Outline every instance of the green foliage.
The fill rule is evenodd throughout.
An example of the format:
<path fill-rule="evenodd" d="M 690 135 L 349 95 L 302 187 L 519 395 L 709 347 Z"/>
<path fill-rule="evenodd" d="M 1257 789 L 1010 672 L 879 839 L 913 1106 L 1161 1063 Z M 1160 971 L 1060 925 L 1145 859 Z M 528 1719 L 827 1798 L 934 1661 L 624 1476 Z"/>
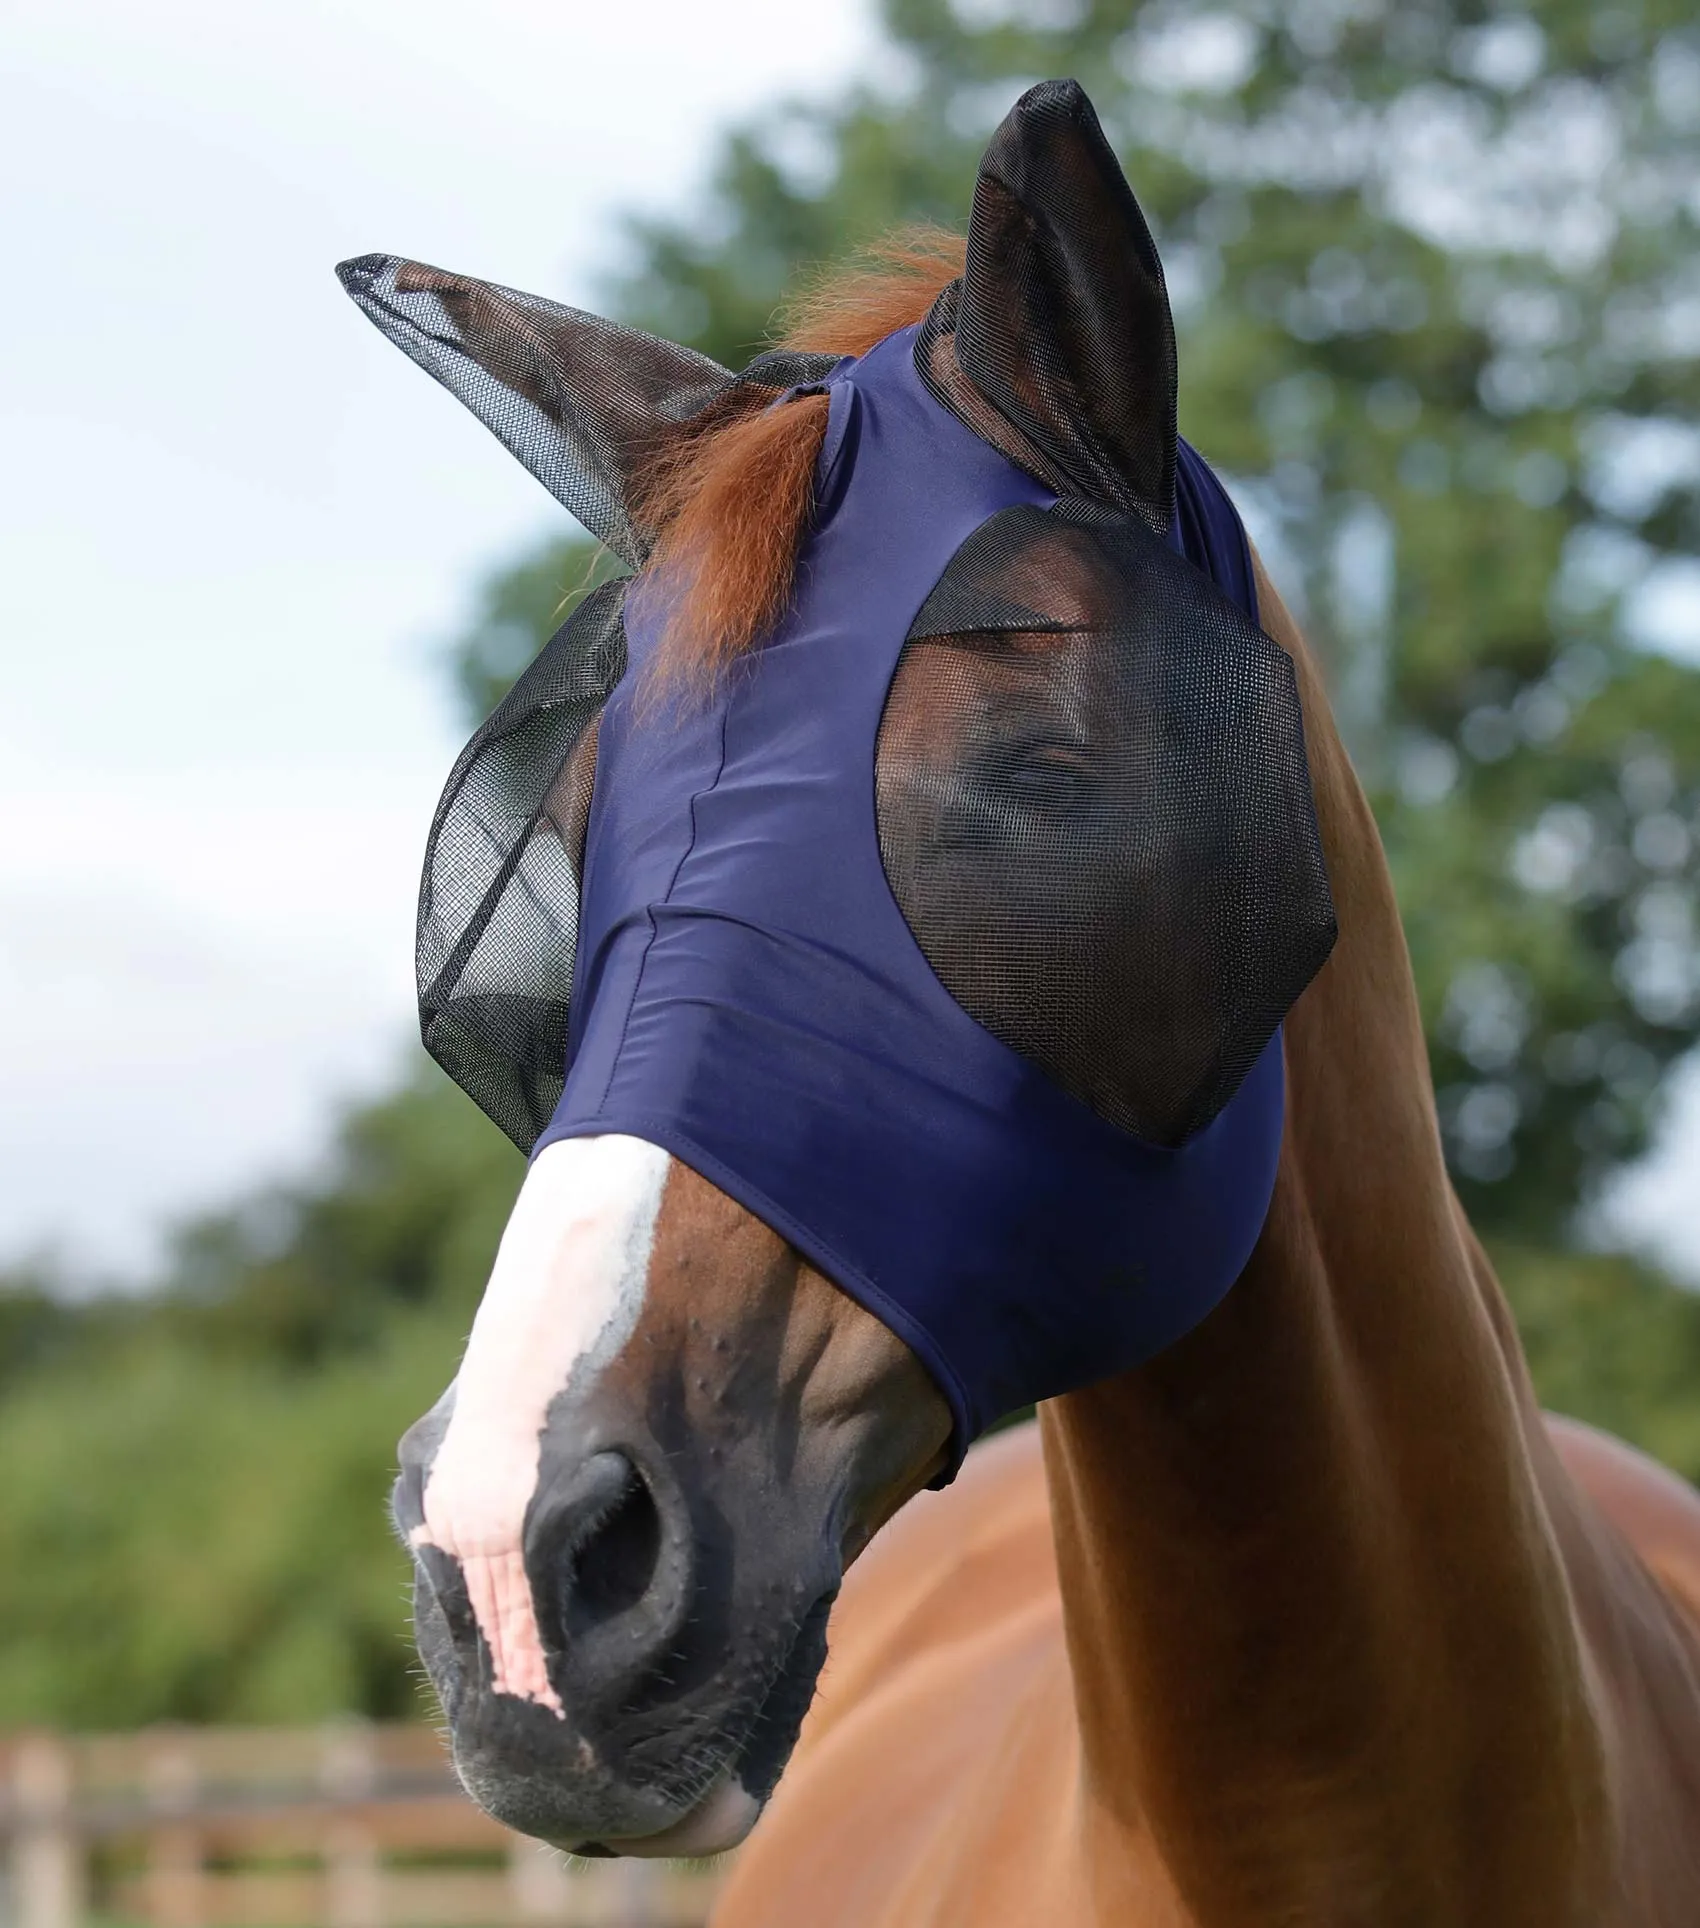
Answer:
<path fill-rule="evenodd" d="M 0 1449 L 9 1473 L 0 1526 L 0 1720 L 110 1727 L 161 1719 L 300 1720 L 350 1707 L 394 1715 L 414 1711 L 403 1643 L 406 1562 L 383 1532 L 383 1507 L 398 1434 L 439 1392 L 463 1322 L 438 1311 L 390 1316 L 382 1343 L 305 1378 L 212 1353 L 158 1330 L 71 1371 L 40 1374 L 0 1412 Z"/>
<path fill-rule="evenodd" d="M 67 1301 L 63 1285 L 31 1269 L 0 1278 L 0 1397 L 10 1393 L 11 1389 L 81 1350 L 88 1314 Z"/>
<path fill-rule="evenodd" d="M 333 1150 L 326 1184 L 260 1199 L 230 1214 L 201 1221 L 180 1237 L 165 1291 L 151 1306 L 147 1322 L 210 1357 L 301 1373 L 329 1360 L 388 1343 L 394 1307 L 458 1304 L 470 1315 L 519 1179 L 519 1159 L 509 1142 L 433 1069 L 385 1100 L 350 1114 Z"/>
<path fill-rule="evenodd" d="M 301 1720 L 348 1709 L 396 1717 L 421 1711 L 406 1634 L 406 1561 L 383 1527 L 398 1435 L 434 1401 L 453 1369 L 521 1170 L 514 1150 L 434 1070 L 347 1119 L 326 1180 L 190 1229 L 158 1290 L 143 1298 L 71 1302 L 28 1276 L 0 1287 L 0 1461 L 0 1724 L 37 1721 L 106 1728 L 163 1719 Z"/>
<path fill-rule="evenodd" d="M 591 591 L 621 571 L 615 558 L 590 539 L 565 537 L 549 542 L 507 568 L 494 573 L 480 589 L 465 635 L 452 654 L 451 673 L 469 715 L 481 719 L 505 693 L 542 645 Z"/>
<path fill-rule="evenodd" d="M 0 1291 L 0 1464 L 0 1726 L 37 1721 L 103 1729 L 162 1720 L 298 1721 L 348 1710 L 382 1718 L 425 1714 L 406 1629 L 407 1562 L 382 1526 L 397 1437 L 435 1399 L 452 1371 L 520 1172 L 517 1156 L 465 1100 L 434 1075 L 349 1118 L 335 1177 L 251 1216 L 245 1234 L 218 1220 L 188 1239 L 186 1264 L 149 1300 L 66 1304 L 25 1278 Z M 1495 1251 L 1544 1403 L 1615 1431 L 1700 1481 L 1700 1300 L 1624 1259 L 1510 1247 Z"/>
<path fill-rule="evenodd" d="M 1700 1295 L 1679 1289 L 1627 1258 L 1496 1245 L 1491 1253 L 1516 1319 L 1542 1405 L 1625 1438 L 1695 1483 L 1700 1483 Z"/>

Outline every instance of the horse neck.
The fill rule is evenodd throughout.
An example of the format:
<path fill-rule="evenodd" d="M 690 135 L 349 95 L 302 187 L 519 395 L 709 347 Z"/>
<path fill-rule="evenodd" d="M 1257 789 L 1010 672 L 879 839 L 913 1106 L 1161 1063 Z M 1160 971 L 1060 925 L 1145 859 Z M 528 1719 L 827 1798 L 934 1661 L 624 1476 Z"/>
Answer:
<path fill-rule="evenodd" d="M 1288 1116 L 1274 1200 L 1254 1259 L 1221 1307 L 1158 1360 L 1041 1409 L 1089 1821 L 1078 1836 L 1109 1856 L 1099 1886 L 1112 1893 L 1130 1855 L 1155 1855 L 1189 1919 L 1207 1928 L 1294 1923 L 1563 1923 L 1593 1919 L 1607 1836 L 1601 1745 L 1561 1566 L 1532 1465 L 1543 1449 L 1508 1319 L 1445 1176 L 1414 989 L 1381 845 L 1301 638 L 1266 580 L 1259 578 L 1266 627 L 1296 659 L 1319 816 L 1342 931 L 1334 955 L 1287 1020 Z"/>

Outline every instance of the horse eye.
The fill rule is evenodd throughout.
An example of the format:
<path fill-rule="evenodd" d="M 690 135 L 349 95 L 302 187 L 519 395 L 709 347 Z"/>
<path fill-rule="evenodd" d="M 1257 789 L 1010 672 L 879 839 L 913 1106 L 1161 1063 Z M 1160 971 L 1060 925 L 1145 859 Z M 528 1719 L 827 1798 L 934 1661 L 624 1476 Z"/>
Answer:
<path fill-rule="evenodd" d="M 1088 797 L 1093 776 L 1081 754 L 1071 746 L 1053 742 L 1041 742 L 1023 746 L 1013 761 L 1007 766 L 1004 780 L 1014 798 L 1024 807 L 1039 811 L 1068 811 L 1078 808 Z"/>
<path fill-rule="evenodd" d="M 936 832 L 939 845 L 961 849 L 1005 846 L 1012 840 L 1030 838 L 1077 816 L 1086 808 L 1095 789 L 1094 775 L 1081 753 L 1072 745 L 1048 739 L 1035 739 L 1016 744 L 1004 742 L 983 746 L 967 759 L 944 787 L 945 801 Z"/>

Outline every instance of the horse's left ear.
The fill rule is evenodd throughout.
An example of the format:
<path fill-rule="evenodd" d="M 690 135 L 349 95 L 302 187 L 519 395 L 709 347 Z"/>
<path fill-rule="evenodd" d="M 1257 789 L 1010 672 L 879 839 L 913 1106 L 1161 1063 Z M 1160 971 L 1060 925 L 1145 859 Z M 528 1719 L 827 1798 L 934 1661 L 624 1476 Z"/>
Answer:
<path fill-rule="evenodd" d="M 695 351 L 547 299 L 389 255 L 373 254 L 342 263 L 337 270 L 345 289 L 380 330 L 454 393 L 589 530 L 633 569 L 643 566 L 653 540 L 642 509 L 644 471 L 682 430 L 741 383 L 775 389 L 816 378 L 838 360 L 835 356 L 761 355 L 739 377 Z"/>
<path fill-rule="evenodd" d="M 1135 513 L 1161 532 L 1171 519 L 1176 441 L 1176 363 L 1173 327 L 1161 265 L 1147 225 L 1085 93 L 1076 81 L 1044 82 L 1024 94 L 993 136 L 979 171 L 969 232 L 965 276 L 943 321 L 954 326 L 956 358 L 961 374 L 1043 459 L 1046 481 L 1066 493 Z"/>

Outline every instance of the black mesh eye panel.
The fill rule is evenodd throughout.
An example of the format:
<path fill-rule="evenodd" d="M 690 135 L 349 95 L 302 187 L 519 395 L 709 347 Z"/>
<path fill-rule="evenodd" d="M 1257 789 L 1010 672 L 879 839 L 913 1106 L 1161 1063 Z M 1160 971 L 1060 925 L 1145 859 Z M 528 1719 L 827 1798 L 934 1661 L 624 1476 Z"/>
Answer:
<path fill-rule="evenodd" d="M 894 896 L 944 987 L 975 1019 L 1111 1122 L 1148 1142 L 1177 1145 L 1217 1115 L 1333 944 L 1334 919 L 1315 821 L 1294 674 L 1286 654 L 1142 523 L 1063 503 L 1049 511 L 1015 508 L 991 519 L 957 554 L 913 626 L 895 674 L 880 732 L 876 770 L 881 853 Z"/>
<path fill-rule="evenodd" d="M 569 997 L 577 938 L 579 883 L 594 774 L 596 735 L 604 702 L 624 672 L 626 656 L 622 611 L 627 581 L 605 584 L 578 607 L 470 742 L 450 774 L 428 838 L 419 908 L 416 960 L 422 1034 L 430 1053 L 522 1149 L 528 1150 L 554 1110 L 564 1082 Z"/>

